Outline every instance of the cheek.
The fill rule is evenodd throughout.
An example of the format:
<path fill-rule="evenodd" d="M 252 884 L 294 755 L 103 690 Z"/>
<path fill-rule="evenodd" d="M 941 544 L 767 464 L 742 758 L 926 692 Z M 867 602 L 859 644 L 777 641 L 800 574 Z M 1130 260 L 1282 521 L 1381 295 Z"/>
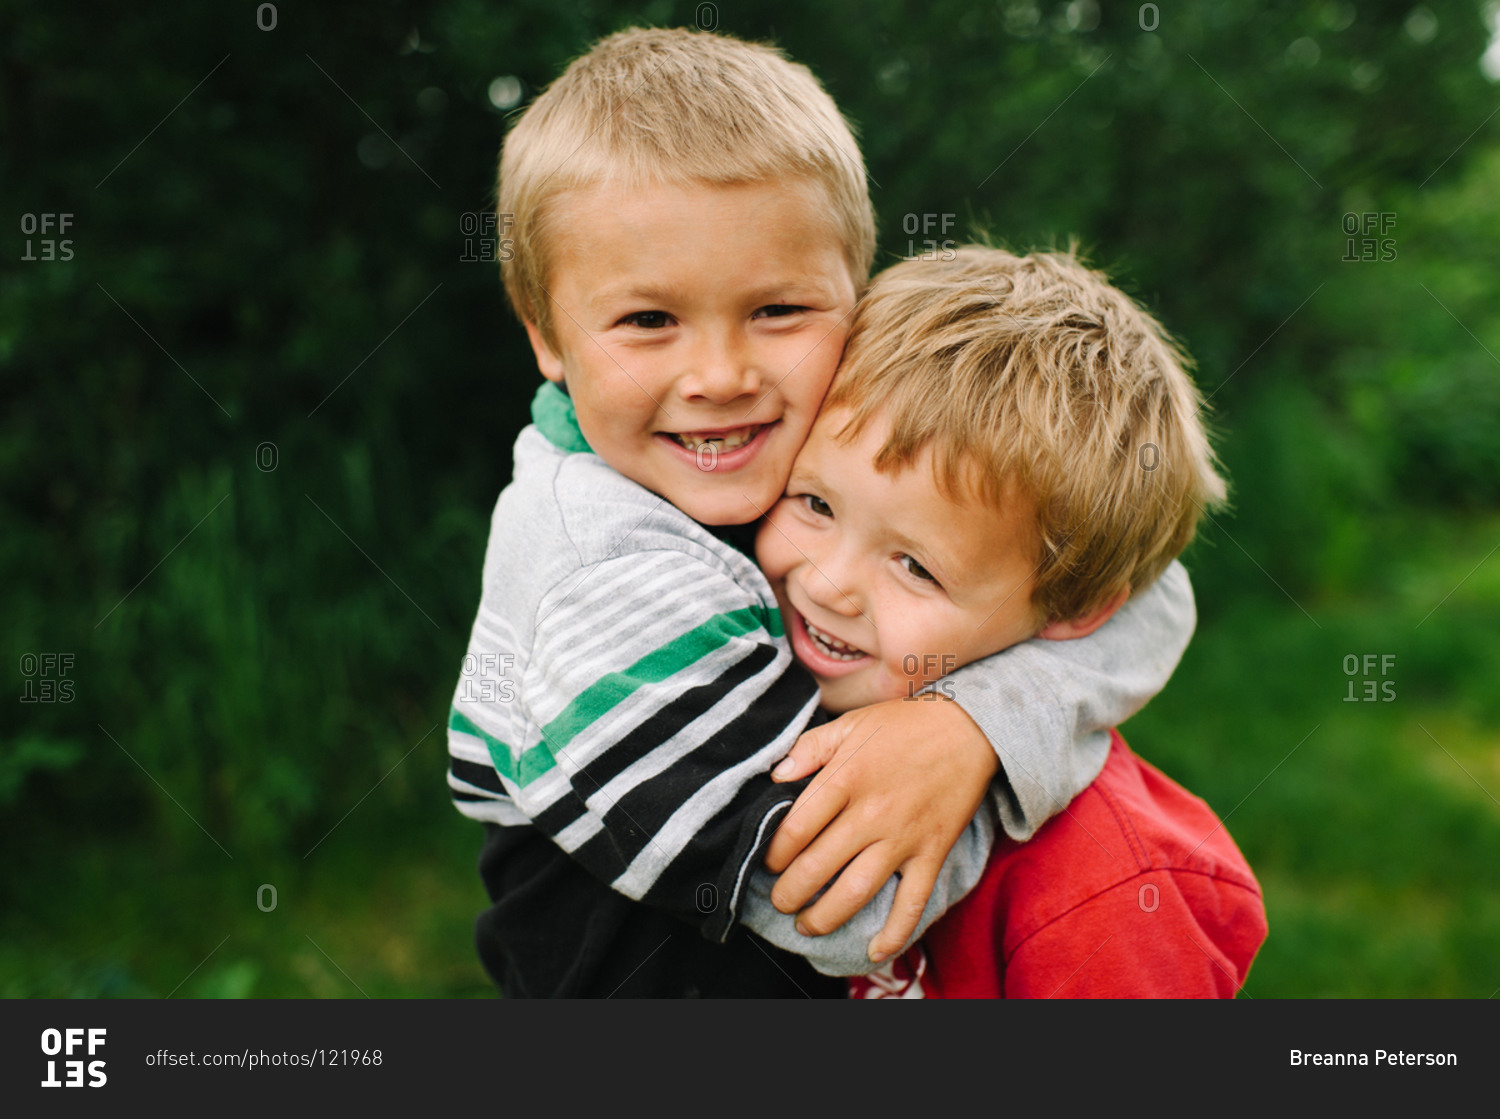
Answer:
<path fill-rule="evenodd" d="M 919 688 L 951 671 L 952 656 L 945 656 L 946 647 L 921 626 L 911 624 L 904 611 L 888 611 L 885 617 L 879 619 L 882 651 L 881 664 L 883 672 L 903 688 Z"/>
<path fill-rule="evenodd" d="M 757 543 L 757 558 L 767 579 L 773 583 L 784 580 L 791 571 L 798 553 L 784 534 L 788 531 L 789 526 L 778 522 L 767 527 Z"/>
<path fill-rule="evenodd" d="M 790 405 L 803 414 L 800 418 L 803 425 L 800 438 L 805 438 L 816 413 L 832 381 L 842 354 L 843 342 L 841 337 L 819 340 L 810 353 L 807 348 L 807 343 L 800 339 L 788 345 L 778 358 L 779 364 L 794 371 L 781 386 L 781 392 Z"/>

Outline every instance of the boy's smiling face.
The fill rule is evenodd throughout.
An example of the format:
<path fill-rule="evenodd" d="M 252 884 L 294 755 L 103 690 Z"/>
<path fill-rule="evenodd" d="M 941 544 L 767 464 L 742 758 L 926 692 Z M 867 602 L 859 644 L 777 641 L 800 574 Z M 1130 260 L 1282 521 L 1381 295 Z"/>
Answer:
<path fill-rule="evenodd" d="M 841 356 L 856 289 L 823 192 L 813 184 L 791 181 L 726 185 L 690 184 L 600 185 L 562 197 L 548 221 L 557 232 L 547 272 L 555 346 L 526 324 L 542 373 L 567 385 L 585 440 L 610 465 L 704 524 L 748 524 L 777 502 Z"/>
<path fill-rule="evenodd" d="M 842 409 L 820 417 L 795 464 L 787 491 L 758 533 L 757 558 L 775 591 L 796 657 L 819 680 L 823 707 L 835 713 L 907 695 L 956 668 L 1038 634 L 1072 636 L 1037 620 L 1031 603 L 1037 528 L 1032 504 L 1011 486 L 999 510 L 969 494 L 945 495 L 938 486 L 929 450 L 922 452 L 910 468 L 881 475 L 872 463 L 886 436 L 887 422 L 878 416 L 847 445 L 833 438 L 849 415 Z"/>

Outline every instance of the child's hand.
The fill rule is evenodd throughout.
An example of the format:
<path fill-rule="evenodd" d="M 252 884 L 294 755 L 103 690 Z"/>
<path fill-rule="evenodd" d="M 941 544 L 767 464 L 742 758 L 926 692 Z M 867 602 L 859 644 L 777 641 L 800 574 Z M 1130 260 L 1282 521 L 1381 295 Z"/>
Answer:
<path fill-rule="evenodd" d="M 823 935 L 838 928 L 871 899 L 896 871 L 902 875 L 889 919 L 868 950 L 875 963 L 900 950 L 915 931 L 940 870 L 952 846 L 978 810 L 999 764 L 994 749 L 962 708 L 942 695 L 891 700 L 854 711 L 804 734 L 772 775 L 778 781 L 795 780 L 822 767 L 823 773 L 802 793 L 774 836 L 766 857 L 766 867 L 781 876 L 771 895 L 774 906 L 785 914 L 797 911 L 836 874 L 840 876 L 817 903 L 799 916 L 798 929 L 806 935 Z"/>

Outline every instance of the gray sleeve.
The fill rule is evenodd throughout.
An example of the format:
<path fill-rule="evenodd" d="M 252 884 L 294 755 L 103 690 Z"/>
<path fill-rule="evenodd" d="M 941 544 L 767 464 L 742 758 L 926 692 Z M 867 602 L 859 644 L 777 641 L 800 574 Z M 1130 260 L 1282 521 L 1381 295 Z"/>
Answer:
<path fill-rule="evenodd" d="M 1175 560 L 1155 584 L 1129 599 L 1114 617 L 1088 637 L 1057 641 L 1033 639 L 954 672 L 935 685 L 953 698 L 977 723 L 998 753 L 1001 770 L 992 787 L 992 800 L 1006 834 L 1020 841 L 1028 840 L 1040 825 L 1065 807 L 1101 771 L 1109 751 L 1109 729 L 1136 713 L 1164 686 L 1182 656 L 1196 625 L 1195 603 L 1187 573 Z"/>
<path fill-rule="evenodd" d="M 747 885 L 740 922 L 774 945 L 805 957 L 815 969 L 827 975 L 844 976 L 867 973 L 877 967 L 867 956 L 867 947 L 884 926 L 894 900 L 898 879 L 893 876 L 873 899 L 840 928 L 820 938 L 804 936 L 795 930 L 796 914 L 781 914 L 772 904 L 769 896 L 777 878 L 758 866 Z M 975 887 L 983 874 L 996 838 L 997 829 L 992 806 L 986 802 L 952 848 L 939 874 L 916 931 L 903 950 L 924 933 L 928 926 Z"/>

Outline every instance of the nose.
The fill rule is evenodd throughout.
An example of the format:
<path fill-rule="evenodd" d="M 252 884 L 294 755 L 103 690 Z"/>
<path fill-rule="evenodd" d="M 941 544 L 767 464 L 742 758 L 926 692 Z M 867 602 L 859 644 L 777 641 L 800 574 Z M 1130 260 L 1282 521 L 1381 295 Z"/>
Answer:
<path fill-rule="evenodd" d="M 861 607 L 862 589 L 857 562 L 842 548 L 831 548 L 818 553 L 808 552 L 809 562 L 801 566 L 800 577 L 801 588 L 808 601 L 831 613 L 847 617 L 855 617 L 864 613 Z"/>
<path fill-rule="evenodd" d="M 690 356 L 691 369 L 681 380 L 679 388 L 684 398 L 717 405 L 729 403 L 741 398 L 758 394 L 761 388 L 761 374 L 748 346 L 738 332 L 731 329 L 705 335 Z"/>

